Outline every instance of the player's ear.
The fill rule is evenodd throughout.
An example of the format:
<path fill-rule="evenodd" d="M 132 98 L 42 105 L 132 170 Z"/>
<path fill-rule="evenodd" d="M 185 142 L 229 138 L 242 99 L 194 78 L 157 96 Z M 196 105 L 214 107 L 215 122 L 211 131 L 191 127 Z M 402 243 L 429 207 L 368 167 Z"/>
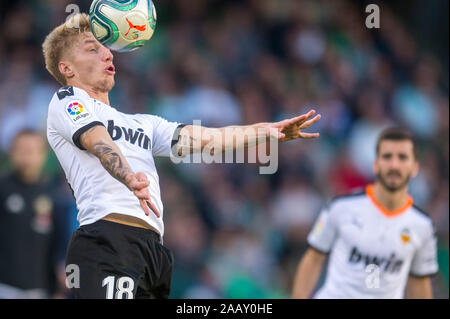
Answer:
<path fill-rule="evenodd" d="M 74 72 L 70 64 L 64 61 L 60 61 L 58 64 L 58 68 L 60 73 L 67 78 L 70 78 L 74 76 Z"/>
<path fill-rule="evenodd" d="M 376 155 L 376 157 L 372 164 L 372 171 L 374 175 L 377 175 L 378 171 L 378 167 L 377 163 L 378 155 Z"/>
<path fill-rule="evenodd" d="M 419 162 L 416 160 L 415 160 L 412 172 L 411 177 L 416 177 L 418 174 L 420 166 L 419 167 Z"/>

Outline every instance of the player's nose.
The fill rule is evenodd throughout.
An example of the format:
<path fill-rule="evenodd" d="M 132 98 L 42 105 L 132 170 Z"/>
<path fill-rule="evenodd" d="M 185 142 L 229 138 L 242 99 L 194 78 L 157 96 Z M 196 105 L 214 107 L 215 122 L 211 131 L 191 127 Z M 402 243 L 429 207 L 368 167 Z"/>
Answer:
<path fill-rule="evenodd" d="M 399 169 L 401 165 L 401 161 L 398 158 L 394 157 L 393 157 L 390 162 L 390 168 L 393 169 Z"/>
<path fill-rule="evenodd" d="M 109 49 L 105 47 L 103 47 L 104 51 L 103 52 L 103 60 L 107 62 L 112 62 L 113 60 L 113 55 L 110 49 Z"/>

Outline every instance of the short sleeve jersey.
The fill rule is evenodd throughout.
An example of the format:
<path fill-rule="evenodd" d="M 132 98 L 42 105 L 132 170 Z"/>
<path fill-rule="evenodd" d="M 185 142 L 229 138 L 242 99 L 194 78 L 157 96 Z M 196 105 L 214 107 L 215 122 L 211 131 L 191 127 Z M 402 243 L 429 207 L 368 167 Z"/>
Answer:
<path fill-rule="evenodd" d="M 373 186 L 369 185 L 365 191 L 334 199 L 320 214 L 307 240 L 310 246 L 324 253 L 330 253 L 325 283 L 313 297 L 332 299 L 344 298 L 348 299 L 377 298 L 387 299 L 396 298 L 403 298 L 406 284 L 409 275 L 416 276 L 428 276 L 434 274 L 438 271 L 437 255 L 437 244 L 433 226 L 430 217 L 414 205 L 411 196 L 405 206 L 394 212 L 386 212 L 373 196 Z"/>
<path fill-rule="evenodd" d="M 132 216 L 142 219 L 159 231 L 162 237 L 164 231 L 163 218 L 163 205 L 161 199 L 158 174 L 155 166 L 154 157 L 159 156 L 170 156 L 172 146 L 177 140 L 177 128 L 183 126 L 178 123 L 168 121 L 158 116 L 141 114 L 125 114 L 112 107 L 92 98 L 84 90 L 71 86 L 60 88 L 53 97 L 49 105 L 47 123 L 47 138 L 59 161 L 65 173 L 68 182 L 73 190 L 78 210 L 78 221 L 83 225 L 92 223 L 111 213 L 118 213 Z M 146 217 L 137 198 L 126 186 L 111 176 L 102 165 L 97 157 L 85 150 L 80 142 L 80 136 L 89 129 L 97 125 L 103 125 L 122 152 L 134 172 L 144 172 L 151 183 L 149 187 L 151 199 L 161 214 L 159 219 L 153 213 Z"/>

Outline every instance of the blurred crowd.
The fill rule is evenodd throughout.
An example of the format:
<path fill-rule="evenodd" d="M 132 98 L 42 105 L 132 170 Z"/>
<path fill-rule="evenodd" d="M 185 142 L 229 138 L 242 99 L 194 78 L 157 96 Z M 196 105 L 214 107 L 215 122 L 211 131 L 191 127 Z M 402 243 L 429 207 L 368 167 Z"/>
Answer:
<path fill-rule="evenodd" d="M 419 142 L 420 173 L 409 185 L 416 204 L 428 212 L 436 225 L 440 272 L 433 280 L 435 297 L 449 298 L 449 170 L 448 1 L 375 2 L 380 4 L 381 29 L 368 29 L 365 25 L 365 2 L 346 0 L 249 0 L 245 1 L 191 0 L 155 0 L 158 22 L 154 36 L 146 46 L 132 53 L 115 54 L 116 85 L 110 95 L 111 104 L 126 113 L 149 113 L 183 123 L 201 120 L 202 125 L 214 127 L 275 121 L 294 116 L 313 108 L 323 115 L 315 129 L 322 133 L 319 140 L 297 140 L 280 145 L 278 171 L 272 175 L 259 175 L 257 164 L 172 164 L 169 159 L 157 159 L 164 207 L 165 233 L 164 242 L 175 254 L 175 264 L 171 298 L 289 298 L 296 265 L 306 248 L 306 237 L 320 210 L 331 198 L 363 186 L 373 180 L 372 163 L 375 157 L 375 141 L 379 132 L 390 125 L 402 125 L 411 130 Z M 83 13 L 88 11 L 90 1 L 60 0 L 2 2 L 0 15 L 0 172 L 6 174 L 11 170 L 8 152 L 15 134 L 24 127 L 45 131 L 48 104 L 58 85 L 45 70 L 41 49 L 45 34 L 65 20 L 67 3 L 78 3 Z M 48 152 L 44 172 L 67 205 L 66 240 L 77 226 L 75 203 L 54 153 Z M 427 10 L 409 10 L 414 4 Z M 446 52 L 434 42 L 446 43 Z"/>

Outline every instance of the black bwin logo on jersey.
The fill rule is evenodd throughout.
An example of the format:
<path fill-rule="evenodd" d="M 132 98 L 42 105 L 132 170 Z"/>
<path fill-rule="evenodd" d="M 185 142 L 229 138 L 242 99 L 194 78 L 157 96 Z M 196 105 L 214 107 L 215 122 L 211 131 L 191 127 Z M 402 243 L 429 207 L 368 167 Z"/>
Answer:
<path fill-rule="evenodd" d="M 123 135 L 126 141 L 134 145 L 137 143 L 138 146 L 144 149 L 151 150 L 151 141 L 149 137 L 145 134 L 142 128 L 138 128 L 136 131 L 130 128 L 115 126 L 113 120 L 108 120 L 108 125 L 107 130 L 113 141 L 120 139 Z"/>
<path fill-rule="evenodd" d="M 369 264 L 374 264 L 378 266 L 386 272 L 396 273 L 400 271 L 404 261 L 400 259 L 395 259 L 395 253 L 392 253 L 389 258 L 381 258 L 377 256 L 372 256 L 365 254 L 361 252 L 355 247 L 353 247 L 348 261 L 350 263 L 357 264 L 360 262 L 365 263 L 366 268 Z"/>

